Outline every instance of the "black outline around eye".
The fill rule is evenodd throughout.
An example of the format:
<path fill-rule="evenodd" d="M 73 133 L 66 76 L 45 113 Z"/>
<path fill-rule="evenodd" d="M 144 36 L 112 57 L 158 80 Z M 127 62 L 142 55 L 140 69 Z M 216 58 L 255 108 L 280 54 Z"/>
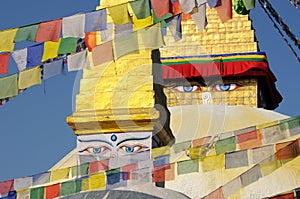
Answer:
<path fill-rule="evenodd" d="M 144 149 L 146 150 L 150 148 L 149 147 L 145 145 L 141 144 L 135 144 L 131 146 L 127 144 L 123 144 L 125 145 L 122 145 L 118 147 L 118 152 L 121 148 L 122 152 L 129 153 L 137 153 Z M 122 147 L 126 147 L 127 146 L 133 147 L 140 146 L 141 147 L 138 151 L 132 152 L 127 152 L 122 149 Z"/>
<path fill-rule="evenodd" d="M 213 87 L 212 85 L 212 89 L 213 91 L 226 92 L 235 90 L 241 87 L 241 85 L 236 83 L 227 83 L 229 84 L 215 84 Z M 229 87 L 229 90 L 220 90 L 215 87 L 220 86 L 225 86 L 229 85 L 230 87 L 234 84 L 235 86 L 235 88 L 231 89 Z"/>
<path fill-rule="evenodd" d="M 101 154 L 106 151 L 110 149 L 109 148 L 104 146 L 96 147 L 95 147 L 89 146 L 91 147 L 87 147 L 84 149 L 77 152 L 82 153 L 86 151 L 87 152 L 90 154 Z M 89 152 L 88 149 L 91 148 L 101 148 L 99 147 L 105 148 L 105 150 L 99 153 Z"/>
<path fill-rule="evenodd" d="M 190 93 L 195 92 L 202 89 L 201 88 L 199 85 L 176 85 L 178 86 L 169 87 L 169 89 L 174 90 L 178 92 L 185 93 Z M 196 89 L 191 91 L 186 91 L 182 90 L 182 91 L 177 88 L 180 87 L 186 87 L 184 86 L 196 87 Z"/>

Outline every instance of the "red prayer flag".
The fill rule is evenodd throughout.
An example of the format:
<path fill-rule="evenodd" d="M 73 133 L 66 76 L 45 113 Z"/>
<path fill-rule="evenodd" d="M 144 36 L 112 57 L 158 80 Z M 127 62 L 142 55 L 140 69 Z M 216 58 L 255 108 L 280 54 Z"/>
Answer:
<path fill-rule="evenodd" d="M 105 160 L 103 160 L 94 162 L 90 162 L 89 169 L 89 174 L 95 173 L 100 171 L 104 171 L 108 170 L 108 162 L 109 160 L 107 159 Z"/>
<path fill-rule="evenodd" d="M 97 32 L 87 32 L 85 35 L 84 41 L 85 41 L 86 46 L 90 52 L 91 50 L 92 52 L 92 50 L 97 44 L 97 36 L 96 38 Z"/>
<path fill-rule="evenodd" d="M 178 0 L 177 0 L 173 2 L 172 3 L 172 12 L 173 16 L 177 15 L 181 13 L 182 13 L 182 9 Z"/>
<path fill-rule="evenodd" d="M 175 163 L 173 163 L 169 164 L 170 167 L 165 170 L 165 181 L 171 181 L 175 180 Z"/>
<path fill-rule="evenodd" d="M 0 182 L 0 193 L 1 195 L 5 195 L 9 193 L 9 191 L 12 191 L 13 189 L 14 180 L 7 180 L 9 181 Z"/>
<path fill-rule="evenodd" d="M 259 130 L 256 130 L 252 131 L 240 134 L 237 135 L 237 141 L 241 150 L 246 149 L 257 147 L 262 145 L 262 142 L 260 132 Z"/>
<path fill-rule="evenodd" d="M 37 30 L 35 42 L 53 41 L 55 42 L 59 41 L 62 24 L 62 19 L 56 19 L 58 20 L 54 20 L 40 23 Z"/>
<path fill-rule="evenodd" d="M 53 184 L 55 185 L 50 185 L 45 187 L 46 192 L 45 193 L 45 199 L 52 199 L 58 197 L 60 193 L 60 184 Z"/>
<path fill-rule="evenodd" d="M 211 137 L 212 136 L 207 136 L 205 137 L 200 138 L 193 140 L 192 141 L 192 146 L 194 147 L 198 147 L 208 143 L 210 141 Z"/>
<path fill-rule="evenodd" d="M 136 164 L 135 163 L 133 164 L 126 165 L 122 167 L 121 168 L 122 173 L 123 172 L 127 172 L 128 176 L 127 174 L 127 180 L 130 180 L 131 178 L 130 173 L 131 175 L 131 171 L 135 171 L 136 169 Z"/>
<path fill-rule="evenodd" d="M 224 195 L 223 192 L 222 187 L 219 187 L 219 188 L 212 192 L 203 198 L 206 199 L 224 199 Z"/>
<path fill-rule="evenodd" d="M 102 64 L 106 62 L 113 61 L 114 59 L 113 48 L 112 41 L 110 41 L 105 43 L 104 43 L 93 48 L 92 52 L 92 56 L 93 62 L 95 66 Z"/>
<path fill-rule="evenodd" d="M 153 181 L 156 182 L 164 182 L 165 180 L 165 168 L 161 167 L 156 167 L 154 168 L 154 172 Z"/>
<path fill-rule="evenodd" d="M 5 54 L 0 54 L 0 74 L 7 74 L 8 72 L 8 65 L 9 57 L 10 53 L 3 53 Z"/>
<path fill-rule="evenodd" d="M 294 193 L 292 192 L 293 193 L 283 194 L 285 195 L 280 195 L 272 197 L 269 198 L 272 199 L 295 199 Z"/>
<path fill-rule="evenodd" d="M 151 4 L 153 8 L 155 14 L 157 18 L 160 18 L 164 16 L 165 14 L 170 13 L 170 0 L 151 0 Z"/>
<path fill-rule="evenodd" d="M 230 19 L 232 19 L 232 0 L 221 0 L 221 5 L 214 8 L 216 9 L 220 19 L 222 23 L 224 23 Z"/>
<path fill-rule="evenodd" d="M 297 157 L 298 155 L 298 140 L 294 141 L 290 141 L 281 143 L 278 143 L 275 145 L 276 153 L 277 160 L 285 160 Z"/>

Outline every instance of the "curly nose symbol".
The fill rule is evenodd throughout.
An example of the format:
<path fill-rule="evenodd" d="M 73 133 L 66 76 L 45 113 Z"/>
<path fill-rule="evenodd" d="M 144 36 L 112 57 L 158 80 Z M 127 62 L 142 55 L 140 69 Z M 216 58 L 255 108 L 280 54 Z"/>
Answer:
<path fill-rule="evenodd" d="M 114 158 L 118 157 L 118 154 L 116 153 L 111 153 L 111 156 L 109 157 Z"/>
<path fill-rule="evenodd" d="M 211 100 L 211 96 L 212 98 L 211 93 L 208 92 L 204 92 L 202 95 L 202 103 L 205 104 L 209 104 Z"/>

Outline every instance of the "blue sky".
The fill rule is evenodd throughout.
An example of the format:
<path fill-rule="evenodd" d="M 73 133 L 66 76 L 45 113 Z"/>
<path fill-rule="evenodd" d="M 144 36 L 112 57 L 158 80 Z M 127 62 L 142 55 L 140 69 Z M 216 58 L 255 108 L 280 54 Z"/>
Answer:
<path fill-rule="evenodd" d="M 73 72 L 65 75 L 57 76 L 48 80 L 41 85 L 32 87 L 5 105 L 0 108 L 0 181 L 36 174 L 47 170 L 75 147 L 76 142 L 76 137 L 66 122 L 66 117 L 72 114 L 72 95 L 74 83 L 77 73 Z M 276 111 L 287 115 L 294 116 L 300 115 L 300 108 L 299 104 L 300 94 L 299 90 L 300 80 L 300 65 L 272 24 L 258 4 L 256 8 L 252 10 L 250 16 L 253 21 L 253 25 L 260 49 L 262 51 L 266 52 L 269 60 L 270 67 L 276 76 L 278 80 L 276 84 L 284 99 Z M 81 12 L 93 11 L 100 1 L 96 0 L 54 0 L 50 1 L 28 0 L 26 1 L 6 1 L 2 4 L 2 8 L 0 14 L 0 30 L 23 26 L 43 21 L 69 16 Z M 297 36 L 300 37 L 298 24 L 300 19 L 299 16 L 300 11 L 293 7 L 288 0 L 279 1 L 271 0 L 270 1 L 274 7 Z M 9 70 L 10 74 L 18 72 L 12 60 L 11 59 Z"/>

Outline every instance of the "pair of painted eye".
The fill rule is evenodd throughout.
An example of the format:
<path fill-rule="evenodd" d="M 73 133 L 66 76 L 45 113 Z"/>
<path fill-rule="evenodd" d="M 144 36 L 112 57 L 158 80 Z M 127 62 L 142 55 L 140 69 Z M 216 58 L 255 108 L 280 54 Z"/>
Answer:
<path fill-rule="evenodd" d="M 144 147 L 140 145 L 129 146 L 125 145 L 120 147 L 121 150 L 127 153 L 135 153 L 139 151 Z M 84 150 L 90 153 L 96 154 L 100 154 L 104 152 L 109 149 L 106 147 L 103 146 L 99 147 L 89 147 Z"/>
<path fill-rule="evenodd" d="M 240 87 L 239 85 L 234 83 L 229 83 L 231 84 L 218 84 L 213 86 L 212 89 L 212 90 L 217 91 L 229 91 L 234 90 Z M 179 92 L 194 92 L 202 89 L 200 88 L 202 87 L 195 85 L 190 85 L 188 86 L 180 86 L 172 87 L 171 89 L 175 90 Z"/>

